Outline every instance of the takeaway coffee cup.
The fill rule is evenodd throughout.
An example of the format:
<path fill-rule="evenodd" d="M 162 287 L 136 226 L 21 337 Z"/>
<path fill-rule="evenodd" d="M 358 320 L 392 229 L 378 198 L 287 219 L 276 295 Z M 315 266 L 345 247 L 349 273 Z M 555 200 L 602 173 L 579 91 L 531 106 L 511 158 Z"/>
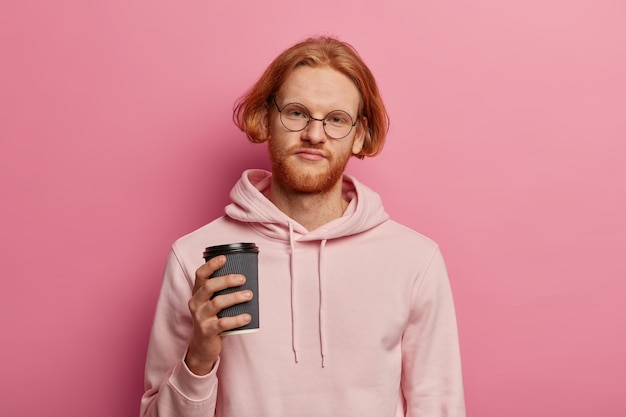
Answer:
<path fill-rule="evenodd" d="M 234 305 L 224 309 L 218 313 L 218 317 L 230 317 L 246 313 L 250 314 L 252 319 L 247 325 L 223 332 L 222 335 L 229 335 L 256 332 L 259 328 L 259 308 L 258 285 L 258 255 L 259 249 L 255 243 L 234 243 L 207 247 L 203 255 L 206 262 L 217 256 L 222 255 L 226 255 L 226 262 L 224 266 L 213 273 L 209 278 L 233 274 L 243 274 L 246 278 L 246 282 L 241 286 L 228 288 L 215 293 L 214 296 L 240 291 L 245 289 L 253 292 L 253 298 L 249 301 Z"/>

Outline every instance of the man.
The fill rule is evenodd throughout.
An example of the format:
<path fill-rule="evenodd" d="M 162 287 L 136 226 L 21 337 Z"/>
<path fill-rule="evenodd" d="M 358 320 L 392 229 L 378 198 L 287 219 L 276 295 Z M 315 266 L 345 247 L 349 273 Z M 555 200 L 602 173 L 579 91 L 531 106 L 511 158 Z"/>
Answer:
<path fill-rule="evenodd" d="M 141 416 L 180 417 L 202 416 L 255 417 L 331 416 L 336 417 L 465 416 L 458 337 L 453 301 L 444 262 L 435 242 L 389 219 L 377 194 L 343 172 L 350 157 L 375 156 L 382 148 L 388 125 L 387 115 L 372 74 L 351 46 L 332 38 L 320 37 L 300 42 L 279 55 L 235 108 L 234 120 L 253 142 L 267 142 L 273 171 L 247 170 L 231 192 L 232 204 L 227 206 L 225 215 L 175 242 L 168 260 L 152 332 L 146 367 L 146 390 L 141 403 Z M 212 297 L 218 290 L 241 285 L 245 277 L 233 275 L 207 279 L 226 262 L 222 256 L 201 264 L 204 247 L 236 242 L 255 242 L 259 247 L 259 295 L 244 291 Z M 251 318 L 247 315 L 217 318 L 218 311 L 259 296 L 261 326 L 259 332 L 221 337 L 220 332 L 245 325 Z"/>

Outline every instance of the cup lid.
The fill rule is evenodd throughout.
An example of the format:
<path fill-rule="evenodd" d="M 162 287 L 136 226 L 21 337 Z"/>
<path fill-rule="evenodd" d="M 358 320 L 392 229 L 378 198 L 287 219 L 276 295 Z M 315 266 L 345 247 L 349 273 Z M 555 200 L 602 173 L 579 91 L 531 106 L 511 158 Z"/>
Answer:
<path fill-rule="evenodd" d="M 258 253 L 259 249 L 255 243 L 247 243 L 241 242 L 239 243 L 235 243 L 219 245 L 207 247 L 204 252 L 204 257 L 210 256 L 212 257 L 223 254 L 232 253 L 239 253 L 243 252 L 250 253 Z"/>

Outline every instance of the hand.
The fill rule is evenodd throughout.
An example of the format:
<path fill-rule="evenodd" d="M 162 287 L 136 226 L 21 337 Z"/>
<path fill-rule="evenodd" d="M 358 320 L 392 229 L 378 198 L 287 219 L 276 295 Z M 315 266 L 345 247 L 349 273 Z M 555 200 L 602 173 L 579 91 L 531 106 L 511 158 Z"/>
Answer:
<path fill-rule="evenodd" d="M 217 313 L 223 309 L 239 303 L 249 301 L 253 296 L 251 291 L 245 290 L 217 296 L 211 299 L 214 293 L 227 288 L 241 286 L 245 281 L 245 276 L 236 274 L 227 275 L 208 279 L 211 275 L 225 264 L 226 256 L 219 256 L 211 259 L 197 270 L 193 294 L 188 303 L 193 322 L 193 333 L 185 359 L 188 368 L 196 375 L 206 375 L 212 370 L 222 349 L 222 339 L 221 332 L 243 326 L 250 322 L 251 318 L 247 313 L 236 316 L 218 318 Z"/>

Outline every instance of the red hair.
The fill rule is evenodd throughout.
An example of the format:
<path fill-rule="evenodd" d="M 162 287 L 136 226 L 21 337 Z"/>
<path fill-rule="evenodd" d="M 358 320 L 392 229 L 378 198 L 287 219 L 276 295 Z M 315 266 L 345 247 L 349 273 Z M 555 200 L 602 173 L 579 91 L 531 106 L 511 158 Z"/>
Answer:
<path fill-rule="evenodd" d="M 374 77 L 355 49 L 349 44 L 330 37 L 323 36 L 310 38 L 294 45 L 275 58 L 251 89 L 234 104 L 233 121 L 247 136 L 253 143 L 262 143 L 269 139 L 266 123 L 266 117 L 270 103 L 285 80 L 296 67 L 303 65 L 314 67 L 329 67 L 345 75 L 353 81 L 361 96 L 359 116 L 367 118 L 364 146 L 356 157 L 375 156 L 382 150 L 389 127 L 389 119 Z"/>

